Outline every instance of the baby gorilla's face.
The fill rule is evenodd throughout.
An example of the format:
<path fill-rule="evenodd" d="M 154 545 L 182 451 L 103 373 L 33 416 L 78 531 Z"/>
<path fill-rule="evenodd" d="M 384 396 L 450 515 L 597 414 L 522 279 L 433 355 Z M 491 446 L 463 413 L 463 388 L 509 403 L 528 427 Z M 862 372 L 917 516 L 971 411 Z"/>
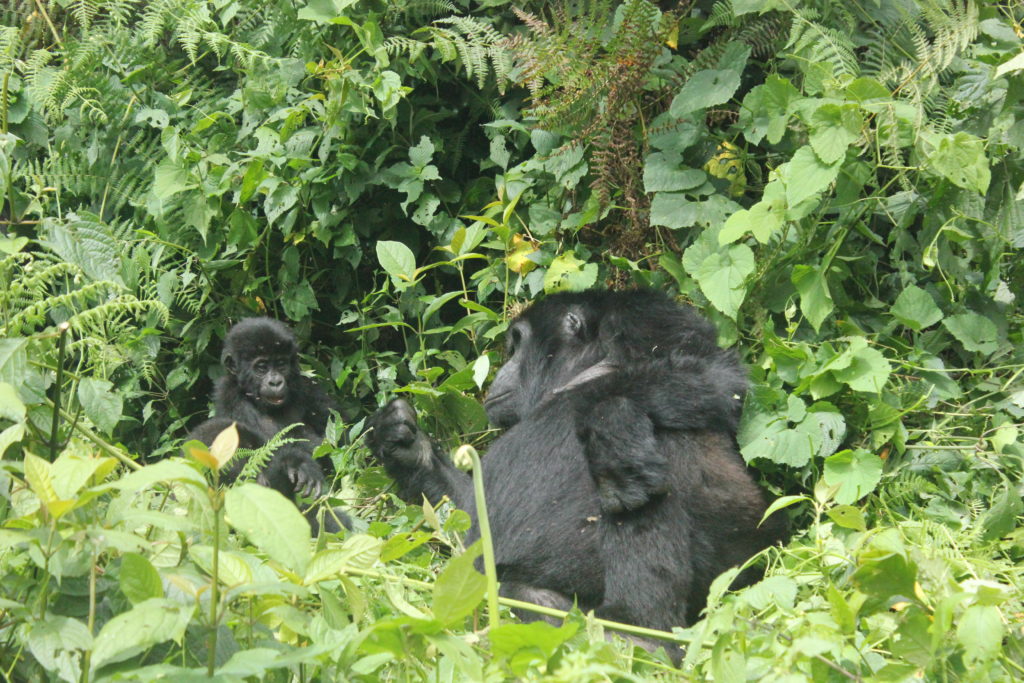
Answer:
<path fill-rule="evenodd" d="M 289 384 L 291 365 L 291 358 L 283 355 L 277 355 L 266 357 L 261 356 L 253 359 L 248 365 L 249 371 L 239 377 L 240 384 L 245 388 L 247 394 L 253 397 L 266 407 L 272 409 L 284 405 L 289 397 Z"/>

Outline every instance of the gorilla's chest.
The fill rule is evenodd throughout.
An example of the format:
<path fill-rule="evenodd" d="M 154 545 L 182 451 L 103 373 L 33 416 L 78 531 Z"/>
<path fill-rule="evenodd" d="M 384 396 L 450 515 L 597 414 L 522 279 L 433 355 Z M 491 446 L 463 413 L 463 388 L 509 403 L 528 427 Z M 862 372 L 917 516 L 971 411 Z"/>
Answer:
<path fill-rule="evenodd" d="M 583 455 L 583 449 L 572 426 L 553 414 L 525 420 L 509 430 L 494 443 L 483 461 L 486 496 L 499 562 L 525 561 L 542 566 L 549 559 L 586 556 L 597 552 L 598 497 Z"/>

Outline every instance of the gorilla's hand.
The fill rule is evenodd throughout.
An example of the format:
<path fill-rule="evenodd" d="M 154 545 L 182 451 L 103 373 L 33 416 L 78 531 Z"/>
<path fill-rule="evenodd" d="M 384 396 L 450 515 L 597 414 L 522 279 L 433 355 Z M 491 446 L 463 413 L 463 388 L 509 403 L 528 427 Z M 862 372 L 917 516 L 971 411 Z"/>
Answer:
<path fill-rule="evenodd" d="M 279 454 L 259 476 L 257 480 L 260 484 L 277 489 L 287 496 L 297 494 L 307 498 L 318 498 L 324 489 L 325 481 L 322 469 L 307 453 L 299 451 L 294 451 Z"/>
<path fill-rule="evenodd" d="M 418 428 L 415 411 L 404 399 L 394 399 L 372 417 L 369 424 L 370 430 L 367 435 L 367 441 L 374 455 L 384 463 L 385 467 L 397 466 L 408 467 L 430 467 L 433 448 L 429 438 Z"/>

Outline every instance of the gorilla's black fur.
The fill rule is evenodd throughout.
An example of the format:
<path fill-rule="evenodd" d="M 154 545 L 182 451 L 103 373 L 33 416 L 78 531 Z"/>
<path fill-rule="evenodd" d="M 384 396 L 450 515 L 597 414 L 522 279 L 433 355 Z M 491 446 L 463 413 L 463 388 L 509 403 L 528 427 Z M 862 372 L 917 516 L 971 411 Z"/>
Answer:
<path fill-rule="evenodd" d="M 758 528 L 767 503 L 737 451 L 734 438 L 747 381 L 735 353 L 717 348 L 713 327 L 694 312 L 653 290 L 556 294 L 530 308 L 512 323 L 507 334 L 508 360 L 498 372 L 484 405 L 492 422 L 508 430 L 493 443 L 482 465 L 503 594 L 566 609 L 576 600 L 581 608 L 611 619 L 661 629 L 692 623 L 703 608 L 709 585 L 718 574 L 786 536 L 785 523 L 775 516 Z M 457 505 L 475 515 L 474 495 L 469 477 L 455 468 L 417 425 L 414 409 L 397 399 L 373 416 L 368 443 L 397 483 L 402 497 L 411 502 L 449 495 Z"/>
<path fill-rule="evenodd" d="M 319 463 L 312 458 L 313 449 L 322 442 L 330 412 L 335 407 L 327 394 L 310 379 L 301 375 L 298 363 L 298 347 L 293 331 L 282 322 L 266 317 L 244 319 L 233 326 L 227 334 L 221 356 L 225 373 L 216 384 L 214 398 L 216 416 L 204 422 L 191 433 L 189 438 L 201 441 L 209 445 L 222 430 L 236 422 L 240 438 L 239 445 L 244 448 L 258 448 L 287 426 L 297 424 L 285 437 L 300 440 L 280 446 L 258 478 L 259 483 L 274 489 L 291 500 L 298 494 L 314 498 L 320 495 L 325 485 L 325 477 L 334 476 L 333 466 L 329 458 L 320 458 Z M 242 470 L 240 461 L 224 475 L 229 482 Z M 329 530 L 337 530 L 335 525 L 329 525 Z"/>

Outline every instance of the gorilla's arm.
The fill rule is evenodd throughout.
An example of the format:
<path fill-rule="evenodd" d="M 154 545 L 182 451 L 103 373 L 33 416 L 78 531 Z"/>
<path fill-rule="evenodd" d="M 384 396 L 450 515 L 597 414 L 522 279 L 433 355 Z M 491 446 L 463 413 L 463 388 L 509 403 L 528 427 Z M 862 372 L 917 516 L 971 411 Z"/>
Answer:
<path fill-rule="evenodd" d="M 259 483 L 278 491 L 290 499 L 296 494 L 316 498 L 321 494 L 325 480 L 323 472 L 311 457 L 303 443 L 281 445 L 257 477 Z M 234 422 L 239 435 L 239 448 L 258 449 L 267 442 L 262 435 L 238 418 L 218 416 L 204 422 L 191 432 L 188 438 L 198 440 L 209 446 L 220 433 Z M 245 465 L 245 459 L 235 458 L 227 470 L 220 477 L 227 483 L 233 483 Z"/>
<path fill-rule="evenodd" d="M 375 456 L 383 463 L 386 470 L 398 485 L 400 498 L 410 503 L 419 503 L 424 496 L 433 504 L 447 494 L 458 507 L 465 509 L 472 503 L 471 481 L 468 475 L 455 468 L 417 424 L 415 410 L 403 399 L 394 399 L 371 418 L 367 435 L 367 442 Z"/>
<path fill-rule="evenodd" d="M 613 513 L 638 509 L 654 497 L 668 491 L 668 461 L 655 440 L 653 423 L 638 404 L 625 396 L 612 396 L 589 407 L 577 424 L 577 432 L 582 442 L 590 473 L 597 487 L 602 511 Z"/>
<path fill-rule="evenodd" d="M 746 381 L 742 369 L 727 351 L 708 358 L 676 353 L 605 373 L 595 373 L 595 379 L 580 385 L 573 391 L 578 433 L 582 441 L 590 472 L 598 488 L 602 510 L 613 513 L 637 509 L 667 490 L 668 465 L 663 448 L 659 448 L 654 434 L 659 430 L 713 431 L 734 434 L 738 424 Z"/>

